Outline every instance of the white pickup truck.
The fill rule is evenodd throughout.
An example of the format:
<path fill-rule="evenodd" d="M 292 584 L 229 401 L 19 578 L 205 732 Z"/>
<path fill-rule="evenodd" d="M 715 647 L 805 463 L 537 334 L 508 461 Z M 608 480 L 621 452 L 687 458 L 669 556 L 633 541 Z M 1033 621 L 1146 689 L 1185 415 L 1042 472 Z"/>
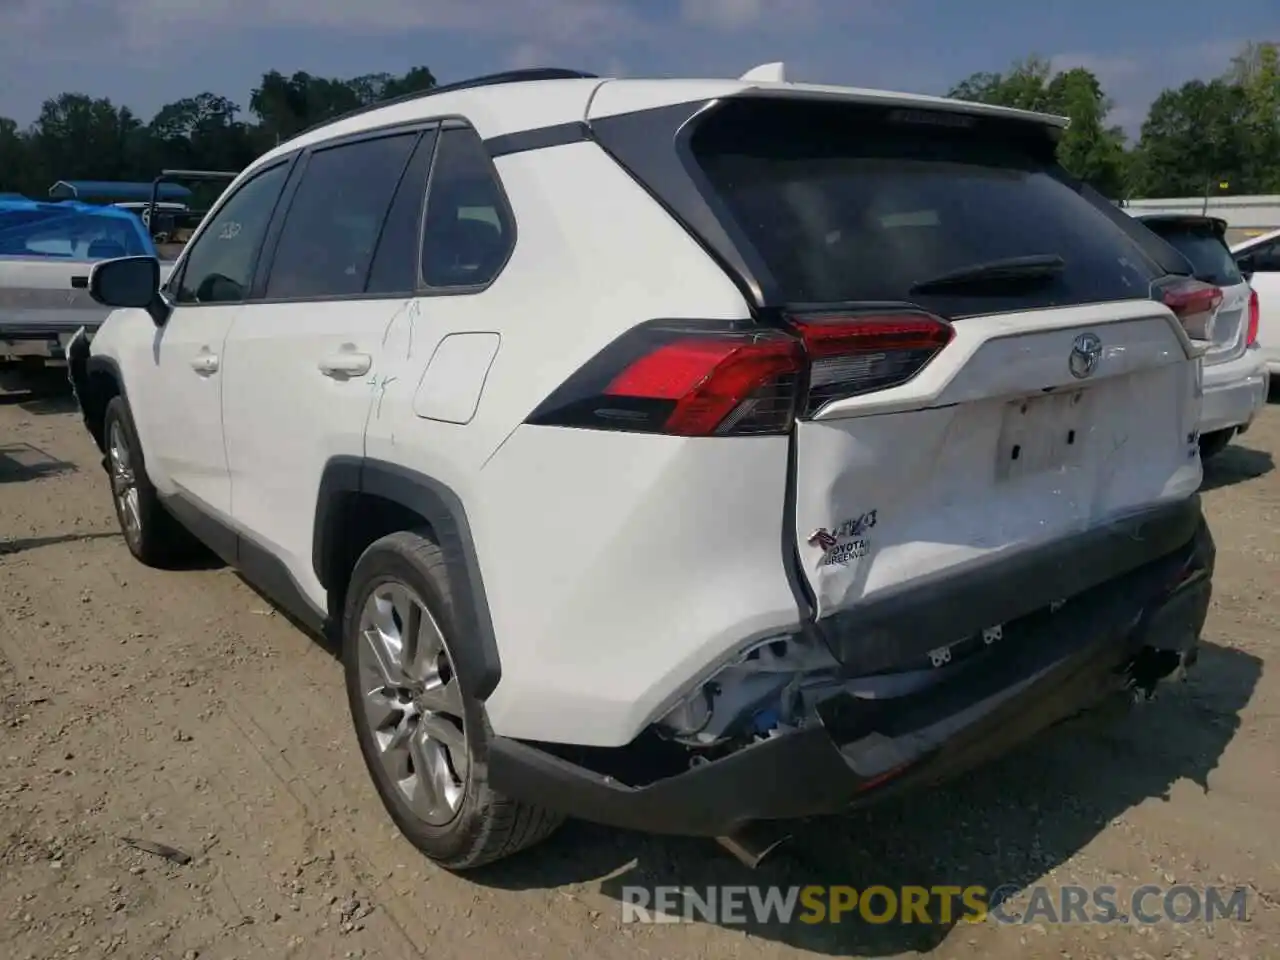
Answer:
<path fill-rule="evenodd" d="M 21 200 L 0 202 L 0 359 L 30 358 L 28 362 L 62 364 L 69 339 L 82 327 L 93 333 L 111 310 L 93 302 L 87 291 L 89 268 L 97 261 L 128 255 L 158 255 L 147 230 L 137 214 L 124 210 L 69 201 L 54 203 Z M 163 275 L 173 264 L 162 264 Z"/>

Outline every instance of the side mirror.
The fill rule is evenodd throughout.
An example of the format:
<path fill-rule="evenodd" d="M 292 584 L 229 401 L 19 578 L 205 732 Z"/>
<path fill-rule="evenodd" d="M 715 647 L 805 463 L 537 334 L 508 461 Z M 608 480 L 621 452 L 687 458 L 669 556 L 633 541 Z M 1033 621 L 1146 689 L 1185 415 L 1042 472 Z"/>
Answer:
<path fill-rule="evenodd" d="M 1255 263 L 1253 256 L 1249 254 L 1245 254 L 1236 259 L 1236 263 L 1239 270 L 1243 276 L 1246 282 L 1250 282 L 1256 270 Z"/>
<path fill-rule="evenodd" d="M 88 286 L 90 296 L 96 302 L 108 307 L 146 309 L 158 326 L 167 319 L 168 311 L 159 293 L 161 274 L 159 261 L 155 257 L 135 256 L 108 260 L 97 263 L 90 270 Z"/>

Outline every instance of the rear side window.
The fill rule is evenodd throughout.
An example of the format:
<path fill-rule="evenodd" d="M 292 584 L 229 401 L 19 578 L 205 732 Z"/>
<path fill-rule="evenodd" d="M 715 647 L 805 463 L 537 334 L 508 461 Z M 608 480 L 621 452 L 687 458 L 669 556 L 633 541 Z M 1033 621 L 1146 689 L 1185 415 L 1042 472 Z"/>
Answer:
<path fill-rule="evenodd" d="M 786 300 L 794 303 L 911 302 L 947 317 L 1148 297 L 1152 280 L 1167 273 L 1116 221 L 1125 214 L 1106 210 L 1056 167 L 1041 134 L 995 135 L 990 126 L 911 122 L 898 111 L 830 103 L 741 100 L 711 113 L 690 139 L 691 154 L 732 219 L 762 257 Z M 1057 273 L 1034 282 L 968 285 L 925 294 L 914 290 L 913 285 L 980 264 L 1026 257 L 1060 257 L 1064 264 Z"/>
<path fill-rule="evenodd" d="M 1220 286 L 1232 286 L 1245 282 L 1226 244 L 1211 227 L 1186 224 L 1165 224 L 1149 221 L 1148 226 L 1177 250 L 1189 261 L 1198 279 Z"/>
<path fill-rule="evenodd" d="M 417 132 L 360 141 L 319 150 L 310 156 L 284 220 L 265 292 L 266 299 L 333 297 L 363 293 L 371 262 L 391 201 L 418 136 Z"/>
<path fill-rule="evenodd" d="M 469 128 L 449 128 L 441 131 L 430 178 L 421 252 L 421 272 L 424 283 L 431 288 L 461 288 L 483 286 L 492 281 L 504 265 L 514 242 L 514 227 L 490 157 L 476 132 Z"/>

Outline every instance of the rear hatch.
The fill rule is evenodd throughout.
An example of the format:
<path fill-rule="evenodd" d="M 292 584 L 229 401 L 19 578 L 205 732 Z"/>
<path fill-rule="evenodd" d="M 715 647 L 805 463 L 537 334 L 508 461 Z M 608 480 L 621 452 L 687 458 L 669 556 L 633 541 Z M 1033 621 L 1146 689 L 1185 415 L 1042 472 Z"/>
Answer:
<path fill-rule="evenodd" d="M 1196 278 L 1221 288 L 1222 299 L 1213 317 L 1209 330 L 1210 344 L 1204 355 L 1204 363 L 1211 364 L 1226 362 L 1242 356 L 1246 349 L 1248 310 L 1251 289 L 1240 272 L 1225 240 L 1227 225 L 1225 221 L 1213 217 L 1185 215 L 1139 217 L 1143 224 L 1171 245 L 1189 261 Z"/>
<path fill-rule="evenodd" d="M 1171 310 L 1153 298 L 1153 286 L 1187 265 L 1127 216 L 1055 167 L 1052 131 L 1027 120 L 906 109 L 891 104 L 747 95 L 724 100 L 681 127 L 676 149 L 706 205 L 705 210 L 622 122 L 605 131 L 603 142 L 739 277 L 762 322 L 798 333 L 810 358 L 793 433 L 793 500 L 785 520 L 801 591 L 833 651 L 849 668 L 873 672 L 915 668 L 926 653 L 937 667 L 974 634 L 1122 574 L 1163 546 L 1112 552 L 1094 536 L 1092 554 L 1077 552 L 1045 567 L 1033 589 L 987 590 L 1001 602 L 978 604 L 974 591 L 946 589 L 972 580 L 973 572 L 1053 544 L 1080 542 L 1121 519 L 1163 503 L 1187 502 L 1201 479 L 1193 433 L 1200 406 L 1197 352 Z M 895 635 L 899 614 L 948 596 L 970 599 L 920 636 Z"/>

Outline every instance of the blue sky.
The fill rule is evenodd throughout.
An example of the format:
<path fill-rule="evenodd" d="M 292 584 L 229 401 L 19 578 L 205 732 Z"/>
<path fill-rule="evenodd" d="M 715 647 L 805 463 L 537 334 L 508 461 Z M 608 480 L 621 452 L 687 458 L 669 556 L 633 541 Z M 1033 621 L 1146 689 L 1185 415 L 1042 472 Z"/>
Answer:
<path fill-rule="evenodd" d="M 572 66 L 604 75 L 736 76 L 757 63 L 783 59 L 792 79 L 938 93 L 975 70 L 1002 70 L 1013 60 L 1035 51 L 1060 66 L 1086 65 L 1100 76 L 1117 105 L 1113 120 L 1135 133 L 1150 100 L 1164 87 L 1220 73 L 1245 40 L 1280 40 L 1280 1 L 1237 0 L 1225 7 L 1185 0 L 686 0 L 0 0 L 0 113 L 26 124 L 35 118 L 42 100 L 68 89 L 110 98 L 149 118 L 161 104 L 210 89 L 247 106 L 249 91 L 268 68 L 342 77 L 428 65 L 442 82 L 516 66 Z"/>

